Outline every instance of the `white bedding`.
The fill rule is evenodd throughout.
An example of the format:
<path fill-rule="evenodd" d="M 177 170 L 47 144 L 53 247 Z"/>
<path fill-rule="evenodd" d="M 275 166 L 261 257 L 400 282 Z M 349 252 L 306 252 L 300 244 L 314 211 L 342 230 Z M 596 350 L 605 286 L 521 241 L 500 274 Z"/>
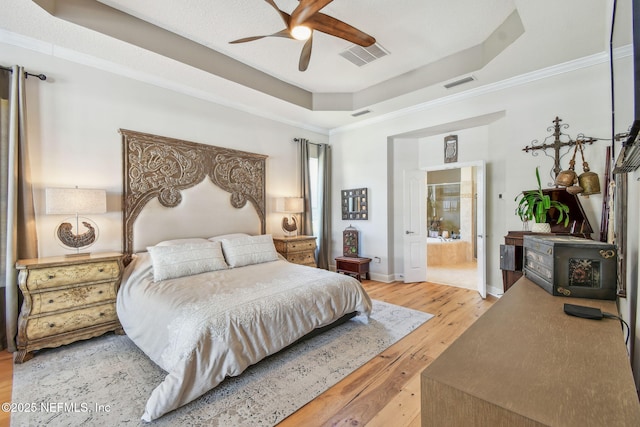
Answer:
<path fill-rule="evenodd" d="M 147 403 L 142 419 L 149 422 L 195 399 L 216 386 L 226 377 L 239 375 L 249 366 L 278 351 L 315 329 L 329 324 L 348 313 L 355 312 L 368 317 L 371 311 L 371 301 L 359 282 L 351 277 L 323 270 L 298 265 L 282 260 L 216 271 L 154 283 L 151 259 L 148 253 L 140 253 L 127 268 L 117 298 L 117 312 L 124 330 L 137 346 L 167 373 L 165 380 L 154 389 Z"/>

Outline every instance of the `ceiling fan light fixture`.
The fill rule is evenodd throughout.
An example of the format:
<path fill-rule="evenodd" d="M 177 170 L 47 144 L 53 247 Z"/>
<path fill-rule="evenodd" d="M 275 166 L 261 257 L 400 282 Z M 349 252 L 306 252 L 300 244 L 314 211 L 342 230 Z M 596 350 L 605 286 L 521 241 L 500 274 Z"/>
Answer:
<path fill-rule="evenodd" d="M 312 32 L 310 28 L 306 26 L 302 25 L 298 25 L 298 26 L 293 27 L 290 32 L 292 37 L 297 40 L 302 40 L 300 41 L 308 40 L 311 35 Z"/>
<path fill-rule="evenodd" d="M 262 39 L 266 37 L 281 37 L 304 41 L 298 64 L 298 70 L 302 72 L 307 70 L 311 56 L 313 35 L 313 31 L 318 31 L 334 37 L 342 39 L 360 46 L 368 47 L 376 44 L 375 38 L 340 20 L 319 12 L 334 0 L 299 0 L 298 6 L 290 14 L 280 9 L 274 0 L 265 0 L 279 15 L 286 27 L 275 33 L 241 38 L 228 42 L 232 44 L 249 42 Z"/>

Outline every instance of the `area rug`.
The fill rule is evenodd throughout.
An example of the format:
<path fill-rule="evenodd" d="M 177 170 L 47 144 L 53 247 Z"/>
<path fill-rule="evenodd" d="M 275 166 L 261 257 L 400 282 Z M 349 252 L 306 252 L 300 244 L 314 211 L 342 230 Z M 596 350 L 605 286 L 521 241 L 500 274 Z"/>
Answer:
<path fill-rule="evenodd" d="M 270 426 L 275 425 L 428 320 L 433 315 L 374 300 L 373 311 L 368 323 L 358 317 L 315 337 L 297 344 L 249 368 L 240 376 L 228 379 L 205 395 L 151 423 L 160 426 L 188 425 L 193 426 Z M 14 366 L 12 426 L 91 426 L 150 425 L 140 420 L 144 406 L 153 388 L 161 382 L 166 374 L 152 362 L 125 336 L 108 334 L 101 337 L 39 352 L 35 358 L 23 364 Z"/>

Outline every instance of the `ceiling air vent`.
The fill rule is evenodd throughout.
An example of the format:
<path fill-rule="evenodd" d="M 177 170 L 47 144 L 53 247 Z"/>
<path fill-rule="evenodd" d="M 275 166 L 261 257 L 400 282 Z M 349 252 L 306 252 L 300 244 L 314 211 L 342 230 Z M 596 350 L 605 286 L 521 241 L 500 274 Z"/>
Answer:
<path fill-rule="evenodd" d="M 389 54 L 389 52 L 377 43 L 375 43 L 368 47 L 364 47 L 357 45 L 355 45 L 338 54 L 359 67 L 365 65 L 385 56 Z"/>
<path fill-rule="evenodd" d="M 366 109 L 350 114 L 354 117 L 358 117 L 367 114 L 371 112 L 371 110 Z"/>
<path fill-rule="evenodd" d="M 474 76 L 469 76 L 459 80 L 448 83 L 443 86 L 447 89 L 449 89 L 453 87 L 468 83 L 472 81 L 476 80 Z"/>

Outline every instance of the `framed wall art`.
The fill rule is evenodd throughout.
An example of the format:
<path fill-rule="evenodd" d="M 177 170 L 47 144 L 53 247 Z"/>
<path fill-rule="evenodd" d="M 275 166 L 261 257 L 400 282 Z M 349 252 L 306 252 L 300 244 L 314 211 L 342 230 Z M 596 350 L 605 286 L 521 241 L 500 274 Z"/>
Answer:
<path fill-rule="evenodd" d="M 458 161 L 458 135 L 449 135 L 444 138 L 444 159 L 445 163 L 454 163 Z"/>
<path fill-rule="evenodd" d="M 342 220 L 368 220 L 368 193 L 367 188 L 361 188 L 357 189 L 341 190 L 342 210 Z"/>

